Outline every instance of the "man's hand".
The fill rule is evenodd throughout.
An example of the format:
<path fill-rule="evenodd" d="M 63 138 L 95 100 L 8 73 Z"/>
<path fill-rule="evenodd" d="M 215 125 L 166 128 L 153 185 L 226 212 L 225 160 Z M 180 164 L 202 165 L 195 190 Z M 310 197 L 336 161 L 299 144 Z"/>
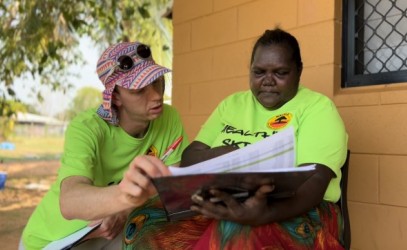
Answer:
<path fill-rule="evenodd" d="M 124 227 L 128 215 L 128 211 L 124 211 L 124 212 L 119 213 L 103 219 L 104 220 L 93 221 L 88 224 L 88 226 L 92 226 L 96 225 L 100 223 L 100 226 L 88 235 L 81 241 L 83 241 L 95 238 L 105 238 L 109 240 L 113 240 L 119 233 L 121 233 Z"/>
<path fill-rule="evenodd" d="M 133 206 L 138 206 L 143 204 L 148 198 L 157 193 L 151 181 L 151 178 L 158 177 L 167 176 L 171 174 L 167 167 L 163 163 L 162 161 L 155 157 L 151 156 L 144 155 L 136 157 L 130 164 L 129 168 L 124 174 L 123 178 L 119 185 L 120 190 L 123 198 L 125 202 L 130 204 Z"/>

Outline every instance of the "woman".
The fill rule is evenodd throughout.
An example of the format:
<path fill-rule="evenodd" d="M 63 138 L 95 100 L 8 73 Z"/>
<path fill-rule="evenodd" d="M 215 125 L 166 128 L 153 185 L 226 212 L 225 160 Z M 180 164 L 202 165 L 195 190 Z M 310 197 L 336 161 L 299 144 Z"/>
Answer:
<path fill-rule="evenodd" d="M 205 123 L 195 139 L 184 151 L 181 165 L 186 166 L 212 158 L 258 141 L 292 126 L 296 136 L 296 162 L 298 167 L 312 163 L 316 164 L 316 174 L 301 186 L 295 196 L 291 198 L 272 201 L 267 200 L 266 193 L 272 191 L 273 187 L 268 185 L 260 186 L 253 196 L 241 203 L 226 193 L 216 190 L 211 190 L 212 195 L 224 202 L 220 204 L 214 204 L 197 195 L 191 198 L 195 204 L 191 209 L 204 215 L 196 217 L 188 221 L 166 224 L 174 230 L 178 224 L 178 241 L 183 242 L 186 249 L 343 249 L 341 242 L 342 235 L 340 210 L 335 203 L 340 197 L 340 168 L 345 161 L 347 148 L 347 136 L 344 125 L 332 101 L 327 97 L 299 85 L 302 68 L 302 62 L 298 42 L 292 35 L 280 29 L 266 31 L 256 42 L 252 52 L 250 68 L 250 91 L 236 93 L 223 100 Z M 181 228 L 189 230 L 184 234 Z"/>

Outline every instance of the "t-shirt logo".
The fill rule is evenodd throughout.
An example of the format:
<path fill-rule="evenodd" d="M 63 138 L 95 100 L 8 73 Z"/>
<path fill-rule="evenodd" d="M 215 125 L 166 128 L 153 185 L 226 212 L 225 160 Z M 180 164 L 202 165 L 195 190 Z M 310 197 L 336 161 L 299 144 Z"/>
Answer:
<path fill-rule="evenodd" d="M 286 127 L 292 119 L 293 115 L 290 113 L 285 113 L 278 115 L 268 120 L 267 125 L 270 128 L 276 130 Z"/>
<path fill-rule="evenodd" d="M 154 156 L 157 157 L 158 155 L 158 151 L 154 145 L 151 145 L 149 149 L 147 150 L 146 155 Z"/>

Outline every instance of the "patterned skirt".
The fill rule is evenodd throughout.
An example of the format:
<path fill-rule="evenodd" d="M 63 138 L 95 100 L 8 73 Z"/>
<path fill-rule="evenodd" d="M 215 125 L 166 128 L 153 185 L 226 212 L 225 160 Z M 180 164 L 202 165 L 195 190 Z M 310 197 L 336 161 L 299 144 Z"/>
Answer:
<path fill-rule="evenodd" d="M 243 249 L 247 250 L 268 249 L 322 249 L 344 249 L 342 245 L 342 219 L 339 208 L 335 203 L 324 202 L 304 215 L 283 222 L 254 227 L 239 224 L 228 221 L 219 221 L 205 218 L 201 216 L 196 216 L 188 220 L 169 222 L 159 200 L 154 198 L 151 202 L 140 208 L 134 210 L 130 215 L 126 223 L 124 231 L 123 249 L 170 249 L 174 250 L 197 249 L 209 249 L 213 250 L 224 249 Z"/>

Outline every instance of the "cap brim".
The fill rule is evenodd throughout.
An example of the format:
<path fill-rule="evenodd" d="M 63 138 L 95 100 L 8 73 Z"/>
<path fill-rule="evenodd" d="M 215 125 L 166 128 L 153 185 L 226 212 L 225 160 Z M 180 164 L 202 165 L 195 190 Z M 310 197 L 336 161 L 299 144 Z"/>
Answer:
<path fill-rule="evenodd" d="M 121 75 L 118 75 L 116 85 L 129 89 L 140 89 L 150 84 L 160 77 L 166 73 L 171 72 L 171 70 L 165 67 L 156 64 L 152 61 L 146 61 L 141 64 L 136 66 L 129 72 L 120 72 Z"/>

